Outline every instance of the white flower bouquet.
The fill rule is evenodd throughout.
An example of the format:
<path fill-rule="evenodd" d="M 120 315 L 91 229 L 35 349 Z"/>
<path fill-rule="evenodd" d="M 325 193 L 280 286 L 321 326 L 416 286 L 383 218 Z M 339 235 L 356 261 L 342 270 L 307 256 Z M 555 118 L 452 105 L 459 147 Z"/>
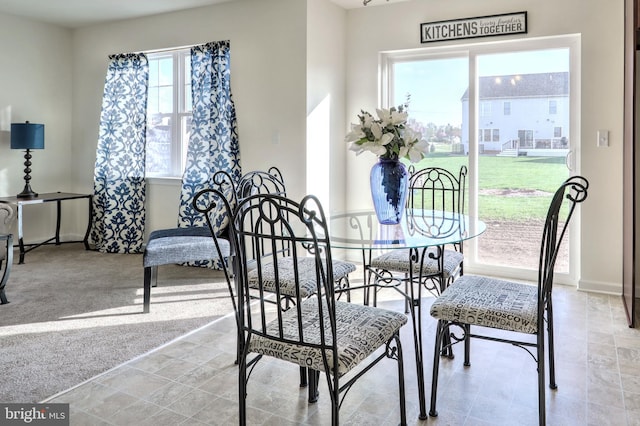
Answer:
<path fill-rule="evenodd" d="M 361 110 L 361 115 L 358 115 L 359 124 L 351 124 L 351 131 L 345 136 L 345 141 L 351 143 L 349 149 L 359 154 L 366 151 L 372 152 L 382 159 L 388 159 L 397 160 L 404 157 L 414 164 L 426 156 L 429 148 L 428 142 L 424 141 L 420 133 L 413 130 L 407 126 L 408 113 L 406 111 L 407 103 L 388 109 L 376 109 L 378 119 L 376 119 L 368 112 Z"/>

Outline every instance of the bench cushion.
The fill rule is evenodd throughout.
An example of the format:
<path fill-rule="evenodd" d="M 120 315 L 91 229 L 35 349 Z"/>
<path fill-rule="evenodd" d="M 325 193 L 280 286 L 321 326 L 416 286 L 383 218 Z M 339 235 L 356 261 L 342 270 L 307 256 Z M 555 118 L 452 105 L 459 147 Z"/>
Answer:
<path fill-rule="evenodd" d="M 219 258 L 213 238 L 207 227 L 187 227 L 183 228 L 177 228 L 158 230 L 151 233 L 143 256 L 143 265 L 146 267 L 203 260 L 217 259 Z M 230 248 L 228 240 L 219 237 L 218 240 L 222 254 L 225 259 L 229 256 Z"/>

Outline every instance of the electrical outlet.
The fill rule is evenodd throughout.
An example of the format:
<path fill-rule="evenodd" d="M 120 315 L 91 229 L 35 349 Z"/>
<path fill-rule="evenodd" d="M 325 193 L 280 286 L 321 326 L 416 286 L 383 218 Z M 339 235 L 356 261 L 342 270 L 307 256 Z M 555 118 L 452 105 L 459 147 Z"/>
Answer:
<path fill-rule="evenodd" d="M 609 145 L 609 131 L 607 130 L 598 130 L 597 133 L 597 146 L 600 147 L 608 147 Z"/>

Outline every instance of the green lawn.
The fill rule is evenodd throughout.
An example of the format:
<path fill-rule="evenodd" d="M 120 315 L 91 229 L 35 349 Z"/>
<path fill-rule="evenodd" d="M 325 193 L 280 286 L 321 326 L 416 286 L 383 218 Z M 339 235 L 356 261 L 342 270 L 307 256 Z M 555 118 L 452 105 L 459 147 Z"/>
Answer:
<path fill-rule="evenodd" d="M 565 157 L 497 157 L 493 155 L 480 155 L 479 160 L 479 216 L 486 220 L 517 220 L 544 219 L 549 205 L 551 195 L 565 179 L 569 176 L 569 172 L 565 165 Z M 449 153 L 436 151 L 416 165 L 417 169 L 433 166 L 441 167 L 456 173 L 462 165 L 468 165 L 468 157 L 463 155 L 453 155 Z M 506 196 L 495 193 L 505 190 L 512 195 L 519 194 L 519 196 Z M 541 196 L 540 193 L 547 193 L 547 196 Z"/>

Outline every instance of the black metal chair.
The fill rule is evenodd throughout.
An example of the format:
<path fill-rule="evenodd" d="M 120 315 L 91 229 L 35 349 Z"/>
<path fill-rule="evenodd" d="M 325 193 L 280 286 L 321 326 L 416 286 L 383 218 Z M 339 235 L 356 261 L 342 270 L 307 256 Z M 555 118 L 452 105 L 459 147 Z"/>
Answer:
<path fill-rule="evenodd" d="M 404 283 L 406 295 L 408 285 L 415 284 L 423 286 L 434 295 L 438 295 L 458 276 L 463 274 L 463 257 L 462 243 L 450 249 L 435 247 L 429 248 L 426 253 L 418 255 L 420 261 L 411 259 L 412 255 L 409 250 L 391 250 L 370 260 L 366 268 L 368 272 L 368 282 L 374 285 L 374 289 L 388 287 L 394 287 Z M 446 233 L 448 229 L 440 229 L 437 218 L 442 216 L 424 213 L 425 211 L 459 213 L 464 213 L 465 202 L 467 167 L 462 165 L 457 176 L 445 169 L 437 167 L 429 167 L 411 173 L 408 185 L 406 217 L 407 216 L 407 232 L 425 232 L 432 236 L 436 233 Z M 376 292 L 374 292 L 374 306 L 376 302 Z M 409 270 L 411 264 L 413 271 Z"/>
<path fill-rule="evenodd" d="M 580 176 L 574 176 L 565 181 L 554 194 L 547 214 L 541 242 L 537 286 L 474 275 L 463 275 L 443 291 L 432 305 L 430 314 L 438 320 L 435 340 L 430 415 L 437 416 L 436 408 L 439 365 L 443 341 L 450 339 L 449 346 L 464 341 L 464 366 L 470 366 L 470 338 L 476 338 L 511 344 L 527 350 L 537 362 L 538 385 L 539 425 L 546 424 L 545 384 L 545 328 L 547 329 L 549 368 L 549 386 L 553 389 L 557 388 L 555 377 L 552 295 L 555 263 L 559 248 L 577 204 L 587 199 L 588 180 Z M 492 335 L 488 330 L 480 334 L 471 332 L 471 325 L 516 333 L 513 338 Z M 462 331 L 460 337 L 450 330 L 453 325 Z M 535 336 L 535 341 L 525 339 L 521 334 Z M 535 348 L 535 352 L 528 349 Z"/>
<path fill-rule="evenodd" d="M 263 291 L 276 292 L 273 283 L 277 276 L 280 281 L 280 292 L 275 299 L 266 299 L 271 302 L 276 303 L 284 310 L 288 310 L 295 301 L 295 290 L 296 282 L 294 269 L 298 268 L 300 274 L 309 277 L 302 289 L 304 297 L 309 297 L 315 293 L 316 287 L 312 280 L 315 269 L 315 265 L 311 258 L 299 258 L 294 265 L 293 258 L 287 255 L 292 248 L 284 243 L 280 248 L 281 259 L 277 266 L 277 270 L 271 265 L 261 272 L 260 278 L 256 270 L 251 271 L 249 275 L 249 285 L 254 291 L 249 295 L 257 299 L 262 299 L 262 295 L 257 290 L 262 285 Z M 276 167 L 271 167 L 265 171 L 250 171 L 242 176 L 234 190 L 225 192 L 226 198 L 233 211 L 245 199 L 252 195 L 265 194 L 282 196 L 286 197 L 286 187 L 280 170 Z M 195 209 L 204 215 L 211 229 L 215 229 L 216 221 L 221 217 L 227 217 L 220 209 L 219 201 L 210 189 L 198 193 L 194 199 Z M 355 264 L 339 260 L 333 260 L 334 282 L 337 289 L 349 290 L 349 274 L 357 269 Z M 300 375 L 300 386 L 304 387 L 309 385 L 308 376 L 313 375 L 301 366 Z M 313 382 L 309 389 L 309 402 L 317 402 L 317 389 Z M 223 252 L 227 254 L 226 240 L 221 240 L 215 243 L 220 246 Z M 252 245 L 251 249 L 255 257 L 265 248 Z M 228 283 L 232 300 L 235 296 L 234 286 Z M 229 176 L 225 179 L 216 179 L 227 184 L 232 181 Z M 227 277 L 233 275 L 233 271 L 226 271 Z M 347 302 L 351 295 L 346 291 Z M 248 214 L 257 214 L 252 209 Z M 234 308 L 237 314 L 235 303 Z M 230 266 L 231 262 L 226 263 Z"/>
<path fill-rule="evenodd" d="M 13 237 L 11 232 L 15 219 L 15 215 L 12 207 L 8 204 L 0 204 L 0 242 L 5 247 L 0 247 L 0 304 L 4 304 L 9 303 L 5 292 L 5 288 L 7 284 L 13 263 Z"/>
<path fill-rule="evenodd" d="M 332 411 L 332 425 L 339 425 L 339 409 L 344 395 L 369 368 L 386 357 L 396 359 L 398 365 L 401 424 L 406 424 L 406 417 L 403 364 L 399 330 L 407 321 L 406 315 L 373 307 L 353 304 L 335 299 L 335 275 L 326 217 L 317 199 L 309 195 L 297 203 L 283 196 L 257 194 L 240 201 L 232 216 L 230 231 L 237 283 L 241 353 L 239 365 L 239 424 L 246 424 L 246 401 L 248 380 L 252 370 L 263 356 L 269 356 L 294 363 L 311 371 L 312 387 L 316 389 L 321 371 L 325 374 L 329 388 Z M 269 303 L 269 299 L 279 300 L 286 296 L 292 301 L 288 310 Z M 285 274 L 281 272 L 283 261 L 287 265 Z M 256 291 L 259 295 L 257 301 L 252 296 Z M 313 265 L 311 269 L 297 265 Z"/>

